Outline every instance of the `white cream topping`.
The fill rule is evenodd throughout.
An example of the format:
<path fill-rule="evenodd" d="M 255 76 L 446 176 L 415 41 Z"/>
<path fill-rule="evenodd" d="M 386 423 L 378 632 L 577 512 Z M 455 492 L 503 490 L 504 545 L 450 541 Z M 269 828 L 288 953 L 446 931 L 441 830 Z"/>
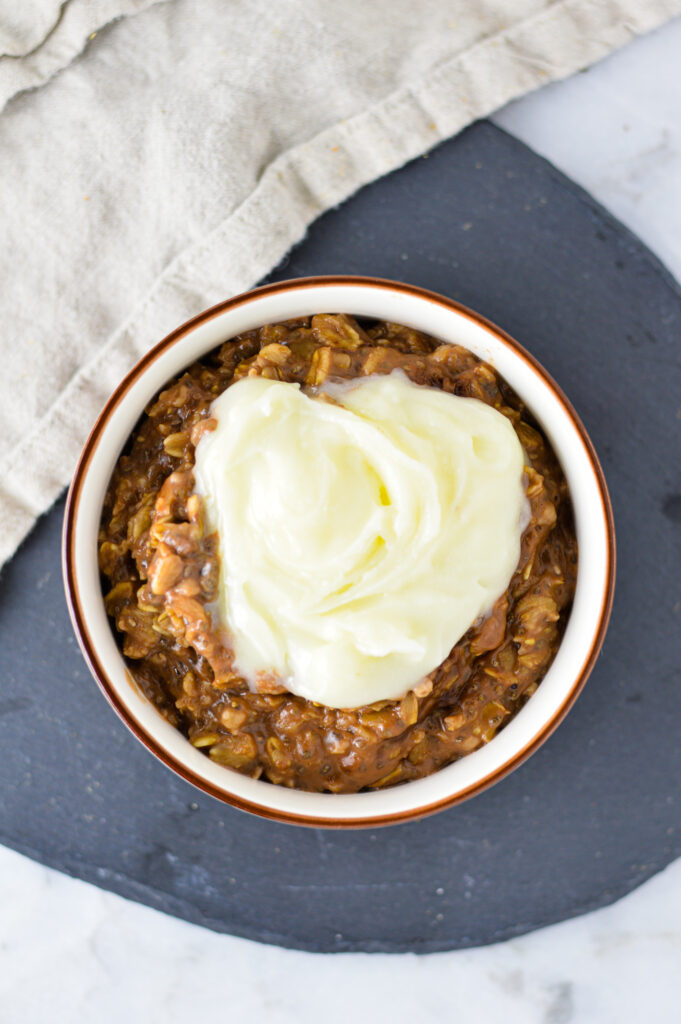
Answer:
<path fill-rule="evenodd" d="M 231 635 L 237 669 L 253 683 L 258 672 L 275 673 L 293 693 L 332 707 L 354 707 L 379 700 L 400 698 L 438 665 L 477 618 L 488 611 L 507 586 L 518 561 L 524 504 L 522 447 L 509 419 L 483 402 L 412 384 L 400 371 L 387 376 L 371 376 L 332 390 L 334 402 L 304 394 L 296 384 L 247 376 L 227 389 L 211 406 L 217 429 L 204 435 L 196 448 L 195 485 L 205 499 L 208 527 L 218 531 L 221 561 L 219 615 Z"/>

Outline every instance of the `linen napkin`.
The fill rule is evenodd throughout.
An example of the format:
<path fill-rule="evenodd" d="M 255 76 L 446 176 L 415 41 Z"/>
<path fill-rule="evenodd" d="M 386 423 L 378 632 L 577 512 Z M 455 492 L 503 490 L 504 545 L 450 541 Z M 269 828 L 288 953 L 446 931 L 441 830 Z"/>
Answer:
<path fill-rule="evenodd" d="M 42 84 L 80 53 L 86 42 L 94 37 L 99 29 L 115 19 L 141 10 L 164 0 L 0 0 L 0 111 L 12 96 L 19 92 Z"/>
<path fill-rule="evenodd" d="M 514 97 L 584 67 L 680 11 L 681 0 L 307 0 L 202 0 L 150 0 L 30 1 L 15 18 L 16 0 L 0 0 L 0 105 L 0 167 L 2 327 L 0 341 L 0 565 L 70 480 L 81 445 L 106 397 L 133 363 L 168 331 L 203 308 L 253 285 L 279 262 L 315 218 L 362 186 L 417 156 Z"/>

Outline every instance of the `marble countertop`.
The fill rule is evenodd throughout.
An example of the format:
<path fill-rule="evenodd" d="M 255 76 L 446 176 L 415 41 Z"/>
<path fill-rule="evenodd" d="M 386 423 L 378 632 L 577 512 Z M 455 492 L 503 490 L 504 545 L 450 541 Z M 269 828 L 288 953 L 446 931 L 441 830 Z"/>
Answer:
<path fill-rule="evenodd" d="M 68 878 L 0 847 L 0 1024 L 80 1021 L 113 1024 L 123 1020 L 170 1024 L 195 1018 L 265 1021 L 275 1024 L 324 1020 L 326 1024 L 346 1024 L 349 1005 L 362 1007 L 359 1020 L 384 1019 L 393 1024 L 416 1020 L 485 1024 L 502 1020 L 507 1024 L 621 1024 L 648 1021 L 664 1024 L 681 1020 L 681 860 L 615 905 L 497 946 L 423 957 L 352 954 L 325 956 L 287 951 L 205 931 Z M 652 248 L 681 280 L 681 18 L 588 70 L 506 107 L 493 120 L 546 157 L 593 194 Z"/>

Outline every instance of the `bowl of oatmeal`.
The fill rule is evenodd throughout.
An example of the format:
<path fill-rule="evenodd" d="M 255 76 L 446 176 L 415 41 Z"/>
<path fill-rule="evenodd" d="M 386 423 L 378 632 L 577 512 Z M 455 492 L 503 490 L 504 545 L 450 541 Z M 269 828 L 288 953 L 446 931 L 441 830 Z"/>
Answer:
<path fill-rule="evenodd" d="M 123 720 L 156 757 L 200 788 L 238 807 L 281 820 L 334 827 L 392 823 L 432 812 L 480 792 L 512 770 L 543 742 L 573 704 L 593 665 L 607 625 L 614 580 L 614 536 L 605 480 L 586 432 L 561 390 L 520 345 L 482 317 L 443 297 L 400 283 L 358 278 L 316 278 L 266 286 L 210 309 L 159 343 L 128 375 L 106 405 L 84 449 L 69 496 L 64 533 L 65 580 L 75 630 L 95 678 Z"/>

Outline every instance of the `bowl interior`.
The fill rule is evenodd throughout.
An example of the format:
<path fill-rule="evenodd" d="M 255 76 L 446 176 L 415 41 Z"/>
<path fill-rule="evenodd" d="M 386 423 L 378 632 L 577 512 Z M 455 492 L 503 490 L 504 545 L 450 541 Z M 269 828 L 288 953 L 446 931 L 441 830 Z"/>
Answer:
<path fill-rule="evenodd" d="M 248 294 L 208 311 L 175 332 L 149 353 L 118 388 L 103 411 L 86 446 L 71 490 L 65 526 L 65 573 L 73 620 L 83 651 L 109 700 L 141 740 L 165 763 L 214 796 L 267 816 L 313 824 L 374 824 L 416 816 L 460 800 L 494 782 L 518 763 L 550 733 L 574 700 L 587 675 L 602 639 L 611 596 L 613 567 L 609 502 L 598 466 L 580 422 L 543 370 L 513 341 L 476 316 L 444 298 L 404 285 L 360 279 L 312 279 L 278 284 Z M 391 789 L 340 795 L 302 792 L 247 778 L 213 763 L 196 749 L 156 711 L 139 691 L 120 656 L 104 607 L 97 564 L 97 534 L 104 495 L 115 463 L 144 407 L 165 383 L 198 358 L 230 337 L 268 322 L 328 311 L 392 320 L 425 331 L 446 342 L 461 344 L 492 365 L 525 401 L 544 430 L 561 462 L 573 500 L 579 557 L 575 599 L 562 643 L 543 682 L 524 707 L 489 744 L 430 776 Z"/>

